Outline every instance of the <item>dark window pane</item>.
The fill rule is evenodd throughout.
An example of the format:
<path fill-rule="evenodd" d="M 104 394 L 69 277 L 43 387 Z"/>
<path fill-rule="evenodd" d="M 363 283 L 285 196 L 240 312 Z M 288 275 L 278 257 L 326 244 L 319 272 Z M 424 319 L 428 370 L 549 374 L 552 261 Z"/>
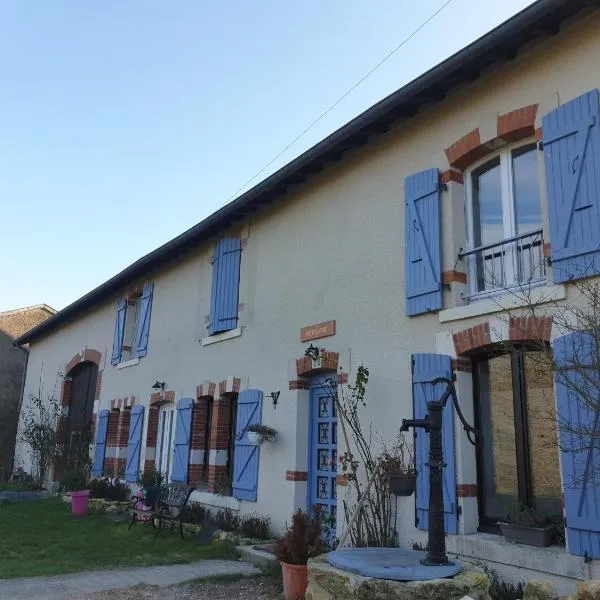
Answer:
<path fill-rule="evenodd" d="M 500 241 L 505 238 L 502 209 L 502 197 L 500 167 L 500 158 L 498 157 L 472 172 L 473 220 L 474 247 L 485 246 Z M 476 254 L 476 269 L 477 291 L 483 291 L 504 286 L 505 276 L 505 262 L 504 249 L 500 246 Z"/>
<path fill-rule="evenodd" d="M 500 169 L 500 158 L 498 157 L 472 172 L 473 209 L 474 243 L 475 247 L 496 242 L 505 238 L 504 234 Z"/>
<path fill-rule="evenodd" d="M 538 175 L 538 153 L 536 144 L 531 144 L 512 151 L 513 189 L 515 208 L 516 231 L 517 235 L 540 229 L 542 225 L 540 190 Z"/>

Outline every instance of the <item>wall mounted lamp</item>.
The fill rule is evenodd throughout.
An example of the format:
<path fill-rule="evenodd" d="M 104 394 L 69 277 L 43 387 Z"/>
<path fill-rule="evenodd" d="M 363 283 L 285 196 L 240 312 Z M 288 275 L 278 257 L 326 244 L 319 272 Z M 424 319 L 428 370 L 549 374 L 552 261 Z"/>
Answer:
<path fill-rule="evenodd" d="M 270 394 L 264 395 L 264 397 L 268 397 L 272 398 L 273 402 L 273 408 L 276 409 L 276 408 L 280 394 L 280 391 L 275 391 L 277 392 L 273 392 Z"/>
<path fill-rule="evenodd" d="M 157 380 L 151 387 L 151 389 L 160 390 L 164 390 L 166 386 L 166 382 L 162 381 L 162 382 Z"/>

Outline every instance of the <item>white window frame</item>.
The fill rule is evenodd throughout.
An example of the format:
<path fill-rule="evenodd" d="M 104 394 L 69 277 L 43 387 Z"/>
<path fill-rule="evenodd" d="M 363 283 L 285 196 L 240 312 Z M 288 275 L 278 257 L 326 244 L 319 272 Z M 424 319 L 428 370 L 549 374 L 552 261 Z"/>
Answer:
<path fill-rule="evenodd" d="M 474 171 L 489 162 L 500 157 L 500 171 L 503 227 L 505 240 L 516 236 L 516 216 L 514 192 L 512 163 L 511 156 L 513 151 L 522 147 L 538 143 L 534 138 L 529 138 L 505 146 L 499 150 L 489 154 L 471 165 L 465 171 L 466 203 L 465 212 L 466 216 L 467 248 L 470 252 L 475 249 L 474 240 L 473 201 L 472 176 Z M 474 255 L 466 257 L 468 270 L 469 292 L 469 298 L 473 299 L 487 297 L 503 293 L 507 289 L 524 287 L 521 283 L 516 281 L 516 272 L 517 268 L 513 249 L 507 248 L 507 259 L 505 263 L 505 277 L 507 282 L 513 282 L 503 287 L 480 291 L 476 289 L 477 284 L 476 261 Z M 544 279 L 532 281 L 530 285 L 544 284 Z"/>
<path fill-rule="evenodd" d="M 170 482 L 172 468 L 175 437 L 176 415 L 176 410 L 173 404 L 170 403 L 160 409 L 159 416 L 159 421 L 157 431 L 157 442 L 155 452 L 155 468 L 165 477 L 165 484 Z"/>
<path fill-rule="evenodd" d="M 123 336 L 123 341 L 121 351 L 121 359 L 120 364 L 124 363 L 136 358 L 137 354 L 135 346 L 135 338 L 140 311 L 142 294 L 136 297 L 135 298 L 135 305 L 129 305 L 130 298 L 126 299 L 125 320 Z M 131 350 L 124 350 L 125 346 L 131 348 Z"/>

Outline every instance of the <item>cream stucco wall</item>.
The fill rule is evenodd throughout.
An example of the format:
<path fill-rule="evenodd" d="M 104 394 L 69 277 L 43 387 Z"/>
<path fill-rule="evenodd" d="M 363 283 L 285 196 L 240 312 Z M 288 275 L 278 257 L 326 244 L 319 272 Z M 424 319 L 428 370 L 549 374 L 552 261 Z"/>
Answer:
<path fill-rule="evenodd" d="M 109 408 L 111 399 L 132 395 L 147 404 L 152 383 L 163 378 L 179 397 L 195 397 L 196 386 L 204 380 L 218 381 L 232 375 L 242 378 L 244 384 L 268 392 L 282 390 L 276 411 L 267 399 L 263 409 L 263 422 L 276 428 L 282 437 L 277 444 L 262 447 L 257 504 L 241 502 L 241 512 L 270 513 L 277 528 L 281 528 L 296 506 L 305 504 L 306 484 L 286 481 L 285 471 L 307 469 L 307 392 L 288 391 L 288 380 L 294 379 L 295 360 L 307 346 L 299 341 L 300 327 L 335 318 L 337 326 L 336 334 L 318 344 L 342 353 L 343 368 L 352 371 L 362 362 L 370 368 L 368 417 L 385 440 L 396 434 L 402 417 L 411 416 L 410 353 L 435 352 L 448 347 L 449 333 L 482 322 L 484 315 L 441 323 L 437 314 L 405 318 L 403 297 L 404 223 L 403 181 L 407 175 L 431 167 L 448 168 L 444 149 L 478 126 L 483 141 L 496 136 L 496 116 L 529 104 L 539 104 L 538 125 L 544 113 L 600 84 L 600 72 L 595 66 L 600 53 L 600 13 L 596 13 L 462 90 L 351 155 L 275 205 L 243 223 L 249 241 L 242 254 L 240 296 L 244 309 L 240 314 L 242 336 L 203 347 L 198 340 L 204 336 L 210 298 L 212 239 L 173 265 L 147 277 L 155 283 L 148 353 L 136 366 L 118 370 L 110 365 L 115 316 L 116 296 L 84 316 L 32 344 L 25 388 L 26 397 L 36 391 L 40 377 L 48 390 L 73 355 L 88 346 L 103 353 L 101 408 Z M 453 183 L 443 195 L 443 270 L 455 269 L 458 248 L 464 245 L 464 194 L 462 186 Z M 398 515 L 398 528 L 404 542 L 415 538 L 413 506 L 403 506 Z M 474 483 L 473 462 L 467 455 L 458 468 L 463 482 Z M 445 292 L 445 307 L 465 304 L 456 290 Z M 462 402 L 471 403 L 469 384 L 464 382 Z M 27 463 L 22 448 L 17 459 Z"/>

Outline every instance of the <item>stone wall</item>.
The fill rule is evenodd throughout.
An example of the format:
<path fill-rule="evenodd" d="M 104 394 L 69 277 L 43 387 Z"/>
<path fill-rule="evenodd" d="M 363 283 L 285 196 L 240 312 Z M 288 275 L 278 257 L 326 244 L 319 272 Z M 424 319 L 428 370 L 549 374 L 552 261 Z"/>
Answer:
<path fill-rule="evenodd" d="M 475 600 L 491 600 L 488 593 L 489 579 L 483 572 L 476 570 L 464 571 L 453 578 L 424 581 L 401 582 L 365 577 L 333 567 L 327 561 L 326 554 L 308 561 L 308 585 L 306 600 L 462 600 L 466 597 Z"/>
<path fill-rule="evenodd" d="M 45 305 L 9 311 L 0 313 L 0 479 L 8 476 L 12 470 L 13 453 L 18 419 L 18 412 L 21 388 L 26 361 L 27 351 L 13 346 L 13 341 L 18 337 L 39 323 L 52 315 L 54 311 Z"/>

